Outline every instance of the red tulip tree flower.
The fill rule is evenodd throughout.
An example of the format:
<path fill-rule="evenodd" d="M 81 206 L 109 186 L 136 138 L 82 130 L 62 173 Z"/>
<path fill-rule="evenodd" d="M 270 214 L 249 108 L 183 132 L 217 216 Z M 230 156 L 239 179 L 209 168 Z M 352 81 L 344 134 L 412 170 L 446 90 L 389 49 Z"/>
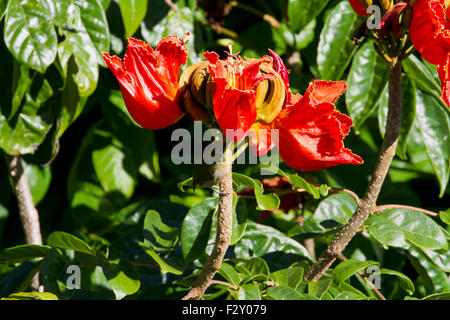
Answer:
<path fill-rule="evenodd" d="M 442 92 L 442 98 L 446 103 L 450 107 L 450 75 L 449 71 L 450 65 L 450 26 L 448 6 L 450 1 L 438 0 L 417 0 L 413 8 L 413 13 L 410 28 L 411 39 L 414 46 L 426 61 L 437 66 L 441 82 Z"/>

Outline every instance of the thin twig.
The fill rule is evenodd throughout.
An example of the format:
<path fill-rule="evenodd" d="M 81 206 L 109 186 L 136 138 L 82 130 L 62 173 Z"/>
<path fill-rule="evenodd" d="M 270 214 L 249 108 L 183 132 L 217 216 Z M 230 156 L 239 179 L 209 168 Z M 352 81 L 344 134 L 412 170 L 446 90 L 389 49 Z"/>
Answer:
<path fill-rule="evenodd" d="M 248 12 L 256 15 L 260 17 L 265 21 L 271 25 L 273 27 L 277 29 L 280 27 L 280 23 L 277 19 L 270 15 L 266 13 L 260 11 L 248 5 L 241 3 L 237 1 L 231 1 L 230 4 L 232 7 L 236 7 L 244 10 Z"/>
<path fill-rule="evenodd" d="M 344 192 L 348 194 L 353 197 L 357 205 L 359 205 L 361 200 L 358 195 L 354 192 L 348 189 L 344 188 L 335 188 L 329 187 L 328 190 L 333 193 Z"/>
<path fill-rule="evenodd" d="M 231 160 L 232 156 L 232 149 L 230 144 L 225 150 L 224 159 L 224 163 L 226 166 L 226 173 L 222 179 L 220 186 L 218 218 L 216 238 L 214 246 L 211 253 L 203 267 L 201 272 L 195 280 L 191 289 L 186 296 L 181 299 L 186 300 L 193 299 L 198 300 L 210 285 L 216 273 L 220 268 L 231 239 L 232 228 L 233 194 L 232 169 L 232 164 Z"/>
<path fill-rule="evenodd" d="M 390 204 L 386 205 L 379 205 L 374 209 L 373 213 L 377 214 L 383 212 L 384 210 L 391 209 L 404 209 L 411 210 L 423 213 L 427 215 L 433 216 L 435 217 L 439 216 L 439 214 L 428 210 L 416 207 L 406 205 L 394 204 Z"/>
<path fill-rule="evenodd" d="M 389 69 L 389 91 L 388 114 L 386 125 L 386 132 L 371 180 L 368 185 L 365 194 L 356 211 L 347 224 L 340 230 L 327 248 L 318 259 L 317 261 L 305 275 L 305 280 L 310 281 L 317 281 L 328 269 L 358 231 L 370 214 L 375 209 L 378 196 L 396 151 L 401 122 L 402 97 L 401 76 L 401 59 L 394 57 Z"/>
<path fill-rule="evenodd" d="M 387 300 L 384 296 L 376 287 L 367 277 L 365 274 L 360 271 L 356 272 L 364 279 L 372 291 L 382 300 Z M 341 254 L 338 254 L 340 260 L 346 261 L 347 259 L 346 257 Z"/>
<path fill-rule="evenodd" d="M 218 280 L 211 280 L 210 284 L 212 285 L 214 284 L 219 285 L 223 285 L 231 288 L 235 290 L 237 290 L 239 289 L 235 286 L 227 282 L 222 281 Z"/>
<path fill-rule="evenodd" d="M 19 156 L 11 156 L 5 153 L 5 156 L 13 183 L 18 204 L 20 217 L 24 231 L 27 244 L 33 244 L 42 245 L 42 239 L 39 218 L 38 212 L 34 205 L 27 177 L 22 164 L 22 158 Z M 39 277 L 37 273 L 32 282 L 32 287 L 39 291 Z"/>
<path fill-rule="evenodd" d="M 178 10 L 176 5 L 170 0 L 164 0 L 164 1 L 174 12 L 178 12 L 176 11 Z"/>

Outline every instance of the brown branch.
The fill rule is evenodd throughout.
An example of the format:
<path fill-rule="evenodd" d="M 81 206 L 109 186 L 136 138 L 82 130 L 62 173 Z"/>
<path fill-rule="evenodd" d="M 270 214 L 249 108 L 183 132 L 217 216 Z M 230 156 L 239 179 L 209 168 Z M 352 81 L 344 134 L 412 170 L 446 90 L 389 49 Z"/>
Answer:
<path fill-rule="evenodd" d="M 383 142 L 371 179 L 366 190 L 365 194 L 356 211 L 347 224 L 340 230 L 327 248 L 318 259 L 317 261 L 305 275 L 305 280 L 310 281 L 317 281 L 328 269 L 358 231 L 370 214 L 375 209 L 378 196 L 396 151 L 401 122 L 402 100 L 401 75 L 401 60 L 394 57 L 390 65 L 389 74 L 389 102 L 385 136 Z"/>
<path fill-rule="evenodd" d="M 274 28 L 278 29 L 280 26 L 280 22 L 274 17 L 266 13 L 260 11 L 248 5 L 241 3 L 237 1 L 231 1 L 230 4 L 233 7 L 239 8 L 248 12 L 256 15 L 260 17 Z"/>
<path fill-rule="evenodd" d="M 164 0 L 164 1 L 174 12 L 178 12 L 176 11 L 178 10 L 176 5 L 170 0 Z"/>
<path fill-rule="evenodd" d="M 22 158 L 19 156 L 12 156 L 5 154 L 5 156 L 13 183 L 18 204 L 20 217 L 24 231 L 27 244 L 33 244 L 42 245 L 42 239 L 39 218 L 38 212 L 34 205 L 27 177 L 22 164 Z M 35 289 L 39 289 L 39 279 L 37 274 L 32 281 L 32 285 Z"/>
<path fill-rule="evenodd" d="M 231 288 L 235 290 L 237 290 L 239 289 L 235 286 L 227 282 L 222 281 L 218 280 L 211 280 L 210 284 L 212 285 L 214 284 L 219 285 L 223 285 Z"/>
<path fill-rule="evenodd" d="M 383 212 L 384 210 L 391 209 L 404 209 L 411 210 L 423 213 L 432 216 L 437 217 L 440 215 L 439 214 L 428 210 L 411 206 L 406 205 L 394 204 L 390 204 L 386 205 L 380 205 L 375 208 L 373 212 L 373 213 L 377 214 Z"/>
<path fill-rule="evenodd" d="M 215 243 L 211 253 L 203 267 L 201 272 L 195 280 L 191 289 L 186 296 L 183 297 L 182 300 L 199 299 L 210 285 L 214 276 L 221 266 L 224 257 L 230 243 L 232 228 L 233 195 L 232 174 L 232 165 L 231 161 L 232 155 L 232 148 L 227 148 L 225 152 L 224 163 L 226 166 L 226 173 L 223 177 L 220 183 L 219 205 L 218 214 L 218 222 Z"/>

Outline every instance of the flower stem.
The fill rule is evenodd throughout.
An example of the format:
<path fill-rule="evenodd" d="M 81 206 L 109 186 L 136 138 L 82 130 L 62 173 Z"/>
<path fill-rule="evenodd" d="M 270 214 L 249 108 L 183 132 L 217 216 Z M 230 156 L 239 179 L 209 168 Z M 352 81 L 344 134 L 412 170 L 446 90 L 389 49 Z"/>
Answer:
<path fill-rule="evenodd" d="M 390 63 L 389 76 L 389 91 L 388 114 L 386 126 L 386 131 L 382 146 L 370 181 L 366 190 L 365 194 L 356 211 L 347 224 L 340 230 L 327 248 L 318 259 L 317 261 L 305 275 L 305 280 L 310 281 L 315 281 L 319 280 L 345 248 L 358 231 L 370 214 L 376 207 L 376 202 L 383 183 L 388 172 L 392 160 L 395 155 L 401 123 L 402 101 L 401 72 L 401 59 L 394 57 Z"/>
<path fill-rule="evenodd" d="M 191 289 L 186 296 L 183 297 L 182 300 L 199 299 L 211 284 L 214 276 L 221 266 L 224 257 L 230 243 L 232 231 L 232 223 L 233 219 L 232 215 L 233 209 L 233 194 L 232 171 L 232 144 L 229 144 L 225 151 L 224 158 L 224 163 L 226 166 L 226 174 L 224 175 L 220 184 L 217 232 L 214 246 L 211 253 L 203 267 L 201 272 L 195 280 Z"/>

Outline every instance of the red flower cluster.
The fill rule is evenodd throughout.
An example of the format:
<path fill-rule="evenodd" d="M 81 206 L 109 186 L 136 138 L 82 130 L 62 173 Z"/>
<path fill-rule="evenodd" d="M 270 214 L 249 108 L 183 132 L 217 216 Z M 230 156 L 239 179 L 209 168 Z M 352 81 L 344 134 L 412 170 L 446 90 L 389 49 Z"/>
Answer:
<path fill-rule="evenodd" d="M 450 11 L 447 11 L 448 1 L 440 0 L 418 0 L 413 8 L 413 13 L 410 28 L 411 39 L 415 47 L 426 61 L 437 66 L 441 82 L 442 92 L 442 98 L 446 103 L 450 107 L 450 74 L 449 70 L 450 66 L 450 21 L 448 20 Z"/>
<path fill-rule="evenodd" d="M 252 143 L 258 154 L 265 154 L 275 145 L 270 141 L 271 131 L 276 129 L 279 133 L 279 150 L 282 158 L 291 167 L 305 171 L 322 169 L 340 164 L 362 164 L 363 160 L 344 147 L 343 141 L 353 123 L 351 119 L 335 110 L 334 102 L 346 90 L 346 82 L 316 81 L 311 83 L 304 96 L 291 94 L 289 87 L 288 72 L 279 56 L 270 50 L 272 57 L 265 57 L 249 62 L 231 54 L 222 61 L 215 52 L 207 52 L 205 56 L 208 62 L 208 69 L 214 83 L 212 102 L 215 119 L 229 140 L 240 140 L 247 134 L 252 137 Z M 183 41 L 174 35 L 161 40 L 154 51 L 144 42 L 129 38 L 128 47 L 123 63 L 119 58 L 103 54 L 104 59 L 117 78 L 128 110 L 137 123 L 148 129 L 154 129 L 166 127 L 178 121 L 183 115 L 179 100 L 180 94 L 179 74 L 180 66 L 186 62 L 187 50 Z M 282 79 L 284 87 L 282 98 L 284 102 L 278 104 L 280 108 L 273 110 L 263 110 L 258 104 L 256 92 L 263 80 Z M 271 71 L 262 73 L 262 64 L 270 66 Z M 233 137 L 226 134 L 229 129 L 233 129 Z"/>
<path fill-rule="evenodd" d="M 380 22 L 379 31 L 381 35 L 386 36 L 391 32 L 396 39 L 402 34 L 402 28 L 400 24 L 400 16 L 407 10 L 412 10 L 412 16 L 409 28 L 411 40 L 414 46 L 426 61 L 437 66 L 442 88 L 442 100 L 450 107 L 450 20 L 450 0 L 417 0 L 415 1 L 409 1 L 410 5 L 405 2 L 398 3 L 387 11 Z M 363 1 L 357 0 L 349 0 L 350 5 L 358 15 L 366 16 L 366 6 Z"/>

